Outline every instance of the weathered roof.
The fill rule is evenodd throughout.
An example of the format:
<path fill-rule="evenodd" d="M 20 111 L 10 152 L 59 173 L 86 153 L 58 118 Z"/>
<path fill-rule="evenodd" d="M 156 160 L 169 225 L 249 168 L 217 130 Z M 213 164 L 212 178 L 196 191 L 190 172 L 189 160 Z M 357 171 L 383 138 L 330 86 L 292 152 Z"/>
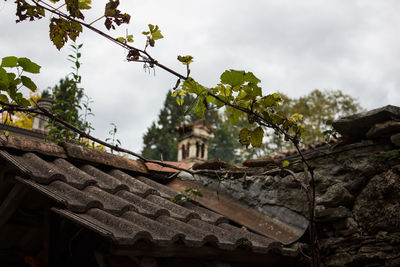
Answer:
<path fill-rule="evenodd" d="M 88 159 L 87 149 L 80 149 L 69 144 L 63 144 L 63 147 L 51 145 L 51 149 L 47 148 L 40 150 L 41 144 L 24 144 L 32 148 L 22 151 L 21 147 L 6 145 L 6 139 L 10 140 L 15 137 L 8 136 L 5 140 L 3 135 L 3 146 L 0 146 L 0 157 L 6 160 L 17 172 L 17 181 L 34 189 L 58 203 L 52 210 L 61 215 L 98 233 L 107 238 L 111 239 L 116 245 L 133 245 L 141 240 L 150 242 L 157 246 L 165 246 L 173 244 L 183 244 L 188 247 L 200 247 L 210 244 L 224 250 L 233 250 L 239 248 L 246 247 L 257 253 L 267 253 L 274 249 L 281 250 L 281 243 L 230 224 L 230 220 L 226 217 L 190 202 L 179 205 L 171 202 L 170 198 L 176 196 L 177 192 L 163 185 L 143 176 L 145 169 L 128 161 L 118 161 L 113 155 L 100 153 L 98 157 L 92 157 Z"/>

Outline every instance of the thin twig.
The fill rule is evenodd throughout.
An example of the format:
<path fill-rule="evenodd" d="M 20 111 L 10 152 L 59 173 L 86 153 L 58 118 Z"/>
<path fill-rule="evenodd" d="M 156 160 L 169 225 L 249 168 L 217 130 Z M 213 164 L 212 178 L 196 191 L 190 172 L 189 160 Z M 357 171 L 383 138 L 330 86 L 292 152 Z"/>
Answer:
<path fill-rule="evenodd" d="M 163 167 L 167 167 L 178 170 L 187 172 L 193 175 L 195 173 L 192 171 L 187 169 L 181 168 L 171 164 L 156 160 L 151 160 L 144 157 L 139 154 L 134 152 L 127 149 L 122 148 L 117 145 L 113 145 L 92 136 L 69 123 L 61 119 L 56 115 L 39 106 L 31 107 L 24 107 L 14 104 L 6 103 L 0 100 L 0 103 L 3 107 L 1 111 L 13 112 L 18 111 L 31 113 L 36 114 L 43 115 L 52 120 L 61 124 L 67 128 L 77 133 L 80 137 L 88 139 L 116 151 L 129 154 L 147 163 L 153 163 L 159 165 Z"/>

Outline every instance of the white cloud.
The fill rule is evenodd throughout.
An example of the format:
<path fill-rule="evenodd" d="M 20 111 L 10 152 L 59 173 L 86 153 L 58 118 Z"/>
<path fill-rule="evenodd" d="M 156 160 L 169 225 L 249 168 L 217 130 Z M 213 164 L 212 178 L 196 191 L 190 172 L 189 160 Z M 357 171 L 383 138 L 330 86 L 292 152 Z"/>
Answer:
<path fill-rule="evenodd" d="M 397 0 L 377 1 L 372 0 L 344 1 L 331 0 L 323 1 L 292 1 L 288 0 L 272 1 L 207 0 L 203 1 L 172 0 L 166 1 L 142 1 L 134 2 L 126 0 L 121 2 L 121 9 L 132 14 L 132 21 L 128 29 L 135 37 L 135 45 L 142 48 L 144 40 L 141 33 L 149 23 L 160 25 L 165 38 L 157 43 L 156 47 L 149 50 L 155 58 L 164 64 L 184 73 L 184 68 L 176 60 L 177 55 L 191 54 L 196 58 L 192 68 L 192 76 L 207 86 L 212 86 L 218 82 L 219 76 L 226 68 L 243 69 L 254 72 L 261 80 L 265 91 L 280 91 L 295 97 L 303 95 L 314 89 L 338 89 L 357 98 L 365 108 L 370 109 L 389 104 L 400 105 L 400 80 L 398 63 L 400 42 L 400 18 L 397 14 L 400 4 Z M 125 51 L 95 34 L 85 30 L 79 42 L 84 42 L 82 63 L 83 86 L 93 101 L 95 135 L 105 139 L 112 121 L 117 124 L 122 144 L 131 150 L 140 151 L 143 133 L 157 117 L 166 93 L 175 83 L 175 78 L 161 70 L 156 68 L 156 76 L 144 72 L 141 65 L 124 61 Z M 2 34 L 0 45 L 1 56 L 9 55 L 28 56 L 43 66 L 41 75 L 37 79 L 40 88 L 52 86 L 70 71 L 69 64 L 66 60 L 67 48 L 60 52 L 49 42 L 47 21 L 14 24 L 14 4 L 11 0 L 0 4 L 0 27 Z M 96 5 L 94 12 L 101 15 L 102 7 L 101 1 L 93 1 Z M 121 36 L 125 34 L 126 26 L 122 28 L 112 36 Z M 102 27 L 101 23 L 96 23 L 96 27 Z M 92 15 L 89 20 L 97 17 Z"/>

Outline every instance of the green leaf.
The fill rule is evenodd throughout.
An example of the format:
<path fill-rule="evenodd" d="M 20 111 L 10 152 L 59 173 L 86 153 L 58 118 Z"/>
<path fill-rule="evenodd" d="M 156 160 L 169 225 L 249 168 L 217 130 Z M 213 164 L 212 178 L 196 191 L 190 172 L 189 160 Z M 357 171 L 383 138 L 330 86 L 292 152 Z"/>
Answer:
<path fill-rule="evenodd" d="M 200 98 L 199 102 L 195 108 L 194 110 L 194 114 L 198 115 L 196 116 L 203 117 L 205 113 L 205 112 L 207 109 L 205 103 L 205 99 L 204 97 L 200 96 Z"/>
<path fill-rule="evenodd" d="M 154 25 L 150 24 L 148 26 L 150 30 L 150 32 L 154 31 L 155 27 Z"/>
<path fill-rule="evenodd" d="M 30 101 L 24 98 L 20 98 L 17 102 L 19 104 L 25 107 L 28 107 L 32 104 L 29 102 Z"/>
<path fill-rule="evenodd" d="M 161 30 L 157 30 L 157 31 L 151 33 L 152 39 L 154 40 L 158 40 L 163 38 L 163 36 L 160 31 Z"/>
<path fill-rule="evenodd" d="M 259 147 L 261 146 L 264 134 L 264 130 L 260 127 L 257 127 L 255 130 L 251 131 L 250 136 L 250 141 L 253 147 Z"/>
<path fill-rule="evenodd" d="M 284 101 L 283 100 L 282 96 L 278 93 L 274 93 L 263 97 L 262 98 L 260 102 L 264 107 L 274 107 L 279 106 L 280 103 Z"/>
<path fill-rule="evenodd" d="M 36 84 L 32 81 L 29 77 L 25 76 L 22 75 L 21 77 L 22 83 L 25 87 L 29 88 L 32 92 L 35 92 L 37 88 Z"/>
<path fill-rule="evenodd" d="M 40 71 L 41 66 L 33 62 L 30 59 L 23 57 L 19 58 L 18 57 L 18 62 L 19 66 L 21 66 L 24 71 L 32 73 L 39 73 Z"/>
<path fill-rule="evenodd" d="M 186 80 L 185 81 L 182 85 L 182 89 L 187 92 L 190 93 L 194 93 L 198 95 L 202 94 L 206 89 L 201 85 L 197 83 L 194 79 L 190 78 Z"/>
<path fill-rule="evenodd" d="M 183 65 L 188 65 L 193 62 L 193 57 L 189 55 L 185 55 L 187 56 L 178 56 L 177 59 L 181 62 L 182 62 Z"/>
<path fill-rule="evenodd" d="M 91 9 L 91 0 L 79 0 L 79 9 Z"/>
<path fill-rule="evenodd" d="M 10 82 L 9 83 L 9 78 L 7 74 L 7 73 L 4 68 L 0 67 L 0 90 L 7 90 L 9 86 Z"/>
<path fill-rule="evenodd" d="M 245 75 L 244 80 L 250 83 L 257 84 L 261 81 L 251 72 L 247 72 Z"/>
<path fill-rule="evenodd" d="M 132 43 L 134 42 L 133 35 L 127 35 L 126 40 L 127 38 L 127 42 Z"/>
<path fill-rule="evenodd" d="M 233 87 L 235 87 L 244 83 L 245 79 L 245 73 L 244 71 L 230 70 L 226 70 L 220 77 L 221 83 L 224 84 L 228 84 L 232 86 Z"/>
<path fill-rule="evenodd" d="M 7 103 L 9 103 L 9 100 L 7 96 L 3 94 L 0 94 L 0 101 Z"/>
<path fill-rule="evenodd" d="M 242 111 L 236 109 L 228 106 L 226 108 L 228 112 L 228 118 L 229 122 L 233 124 L 233 125 L 238 123 L 240 116 L 241 118 L 242 112 Z"/>
<path fill-rule="evenodd" d="M 14 56 L 3 57 L 1 64 L 1 67 L 16 67 L 18 62 L 18 58 Z"/>
<path fill-rule="evenodd" d="M 188 108 L 184 113 L 184 115 L 187 115 L 193 113 L 197 106 L 199 105 L 200 101 L 200 96 L 197 96 L 195 100 L 192 102 Z"/>
<path fill-rule="evenodd" d="M 181 106 L 182 104 L 183 106 L 184 100 L 183 98 L 182 98 L 176 98 L 176 100 L 177 104 Z"/>

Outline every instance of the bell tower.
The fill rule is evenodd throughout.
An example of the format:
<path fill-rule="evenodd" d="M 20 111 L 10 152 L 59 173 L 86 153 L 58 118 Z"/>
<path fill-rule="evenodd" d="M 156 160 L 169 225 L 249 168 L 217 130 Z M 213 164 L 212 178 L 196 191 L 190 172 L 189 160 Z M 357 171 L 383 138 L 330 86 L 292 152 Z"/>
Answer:
<path fill-rule="evenodd" d="M 194 122 L 184 124 L 175 128 L 175 130 L 179 133 L 178 156 L 178 161 L 182 161 L 192 165 L 197 162 L 201 162 L 207 160 L 208 154 L 208 140 L 210 139 L 211 127 L 206 123 L 205 119 L 201 119 Z"/>

